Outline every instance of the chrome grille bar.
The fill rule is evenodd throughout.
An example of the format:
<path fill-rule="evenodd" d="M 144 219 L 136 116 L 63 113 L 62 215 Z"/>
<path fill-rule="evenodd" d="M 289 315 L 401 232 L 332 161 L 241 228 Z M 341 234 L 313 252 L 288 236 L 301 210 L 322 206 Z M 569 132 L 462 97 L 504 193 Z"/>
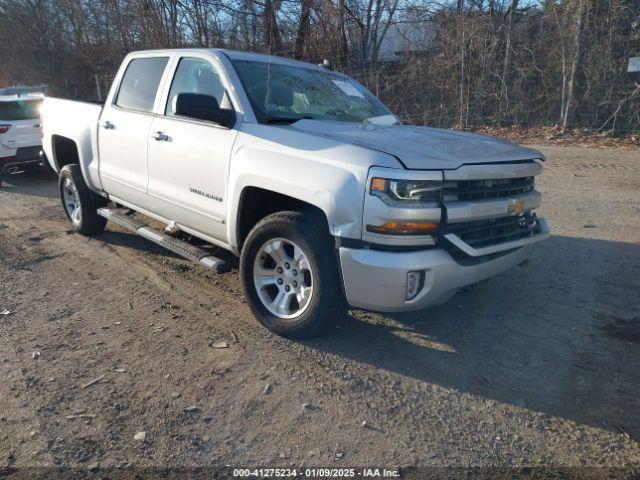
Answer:
<path fill-rule="evenodd" d="M 443 227 L 443 237 L 465 254 L 474 257 L 506 250 L 533 243 L 549 235 L 548 227 L 544 219 L 540 219 L 531 211 L 540 205 L 540 194 L 535 189 L 535 176 L 542 172 L 542 166 L 536 161 L 470 165 L 465 165 L 457 169 L 444 172 L 443 195 L 443 202 L 445 209 L 446 223 Z"/>
<path fill-rule="evenodd" d="M 524 194 L 534 190 L 534 176 L 510 178 L 487 179 L 452 181 L 445 181 L 443 187 L 444 201 L 463 201 L 493 199 L 499 199 Z"/>

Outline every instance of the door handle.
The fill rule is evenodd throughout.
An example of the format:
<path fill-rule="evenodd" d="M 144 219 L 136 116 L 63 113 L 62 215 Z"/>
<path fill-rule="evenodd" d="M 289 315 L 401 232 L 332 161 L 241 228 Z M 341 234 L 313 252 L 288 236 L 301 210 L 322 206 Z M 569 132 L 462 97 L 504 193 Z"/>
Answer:
<path fill-rule="evenodd" d="M 115 127 L 115 125 L 109 121 L 105 121 L 102 123 L 102 127 L 105 129 L 114 129 Z"/>
<path fill-rule="evenodd" d="M 157 141 L 168 141 L 169 139 L 169 137 L 167 135 L 160 131 L 155 131 L 151 136 Z"/>

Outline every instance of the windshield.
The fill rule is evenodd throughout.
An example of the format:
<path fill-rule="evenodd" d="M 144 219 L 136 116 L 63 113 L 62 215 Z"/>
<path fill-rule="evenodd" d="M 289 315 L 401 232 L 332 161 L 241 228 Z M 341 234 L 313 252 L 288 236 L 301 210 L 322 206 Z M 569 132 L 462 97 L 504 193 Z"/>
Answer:
<path fill-rule="evenodd" d="M 35 119 L 39 117 L 39 110 L 42 100 L 18 100 L 14 101 L 0 101 L 0 120 L 20 120 Z"/>
<path fill-rule="evenodd" d="M 344 76 L 314 69 L 262 62 L 238 60 L 234 60 L 233 64 L 240 78 L 258 119 L 262 123 L 292 122 L 305 118 L 351 122 L 362 122 L 370 118 L 391 115 L 387 108 L 367 90 L 356 82 Z"/>

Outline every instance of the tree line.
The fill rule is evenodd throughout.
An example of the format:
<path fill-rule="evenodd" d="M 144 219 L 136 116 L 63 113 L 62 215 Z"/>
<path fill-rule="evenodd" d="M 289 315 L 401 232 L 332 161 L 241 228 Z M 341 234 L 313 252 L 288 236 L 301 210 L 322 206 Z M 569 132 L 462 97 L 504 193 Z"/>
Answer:
<path fill-rule="evenodd" d="M 628 58 L 640 55 L 640 0 L 552 0 L 540 2 L 517 0 L 71 0 L 0 0 L 0 85 L 47 83 L 55 94 L 83 98 L 103 96 L 124 55 L 133 50 L 181 47 L 219 47 L 268 53 L 319 63 L 327 58 L 334 68 L 352 75 L 378 95 L 396 113 L 406 122 L 436 126 L 521 125 L 553 125 L 589 127 L 615 133 L 640 131 L 640 87 L 626 72 Z"/>

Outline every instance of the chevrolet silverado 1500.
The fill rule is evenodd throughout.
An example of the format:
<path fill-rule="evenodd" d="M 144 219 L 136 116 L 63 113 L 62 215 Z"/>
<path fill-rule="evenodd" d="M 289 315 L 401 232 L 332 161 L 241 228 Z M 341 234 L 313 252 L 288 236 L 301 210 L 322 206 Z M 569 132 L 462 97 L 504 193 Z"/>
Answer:
<path fill-rule="evenodd" d="M 165 223 L 170 229 L 228 250 L 240 257 L 240 276 L 248 303 L 257 319 L 270 330 L 287 336 L 314 335 L 340 318 L 346 306 L 387 312 L 413 310 L 444 302 L 462 287 L 484 280 L 526 260 L 532 244 L 549 236 L 548 224 L 533 212 L 542 200 L 533 182 L 542 169 L 543 154 L 507 141 L 469 133 L 402 124 L 374 95 L 348 76 L 318 66 L 277 57 L 217 49 L 184 49 L 135 52 L 125 58 L 104 105 L 46 97 L 42 108 L 43 147 L 52 166 L 59 174 L 60 197 L 66 214 L 81 235 L 101 233 L 108 219 L 219 272 L 228 264 L 209 251 L 145 225 L 132 211 Z"/>

